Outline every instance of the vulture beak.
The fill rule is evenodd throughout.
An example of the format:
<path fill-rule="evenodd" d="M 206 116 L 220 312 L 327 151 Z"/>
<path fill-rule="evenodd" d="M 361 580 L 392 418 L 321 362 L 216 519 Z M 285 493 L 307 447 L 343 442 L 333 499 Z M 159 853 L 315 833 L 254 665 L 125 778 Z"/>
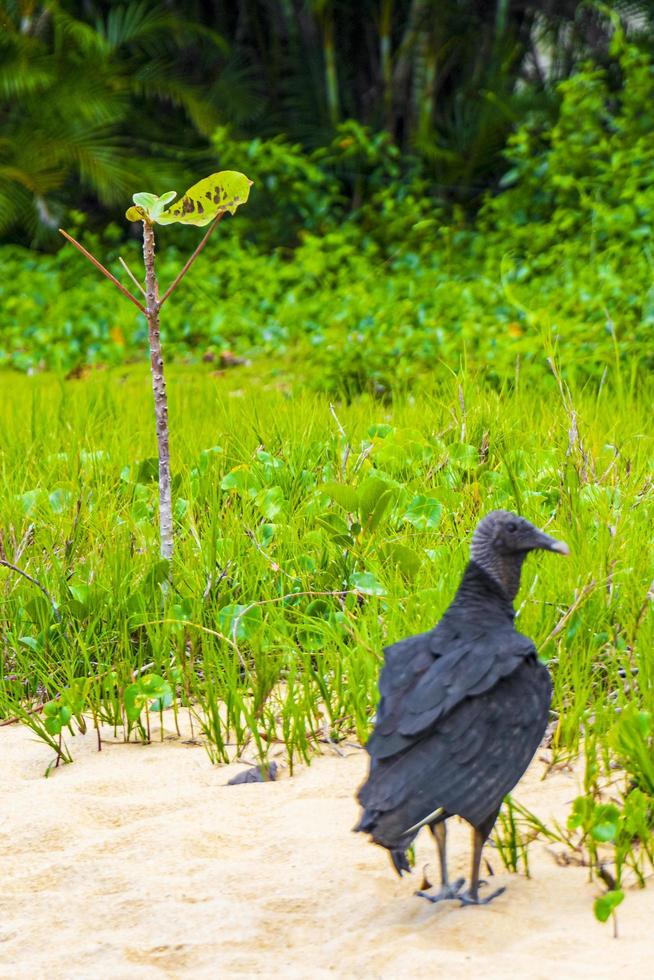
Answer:
<path fill-rule="evenodd" d="M 539 534 L 537 547 L 541 549 L 561 554 L 567 556 L 570 554 L 570 550 L 567 544 L 563 541 L 555 539 L 541 531 Z"/>

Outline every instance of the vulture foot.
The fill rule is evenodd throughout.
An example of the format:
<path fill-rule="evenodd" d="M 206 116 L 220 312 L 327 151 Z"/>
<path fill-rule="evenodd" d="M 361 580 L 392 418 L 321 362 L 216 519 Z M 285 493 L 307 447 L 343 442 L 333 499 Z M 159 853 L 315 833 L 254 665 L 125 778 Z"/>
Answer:
<path fill-rule="evenodd" d="M 497 897 L 505 892 L 506 888 L 505 887 L 501 887 L 485 898 L 480 898 L 476 892 L 473 895 L 473 892 L 469 890 L 456 896 L 460 902 L 461 906 L 484 905 L 488 904 Z"/>
<path fill-rule="evenodd" d="M 431 903 L 435 903 L 446 900 L 451 900 L 461 898 L 460 892 L 465 883 L 465 879 L 460 878 L 449 884 L 445 885 L 441 887 L 440 891 L 435 894 L 430 894 L 424 891 L 416 891 L 415 894 L 426 899 Z"/>

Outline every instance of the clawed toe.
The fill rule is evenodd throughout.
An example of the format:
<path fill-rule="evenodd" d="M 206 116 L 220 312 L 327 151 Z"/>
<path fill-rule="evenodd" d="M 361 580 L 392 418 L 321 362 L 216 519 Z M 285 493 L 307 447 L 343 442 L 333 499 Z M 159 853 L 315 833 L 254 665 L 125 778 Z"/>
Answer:
<path fill-rule="evenodd" d="M 456 896 L 460 902 L 461 906 L 482 905 L 486 905 L 506 891 L 506 887 L 501 887 L 485 898 L 480 898 L 477 894 L 473 895 L 470 891 L 465 892 Z"/>
<path fill-rule="evenodd" d="M 441 901 L 457 899 L 461 897 L 459 893 L 465 882 L 464 878 L 460 878 L 449 884 L 443 886 L 439 892 L 435 894 L 430 894 L 421 890 L 414 893 L 418 896 L 424 898 L 433 904 Z"/>

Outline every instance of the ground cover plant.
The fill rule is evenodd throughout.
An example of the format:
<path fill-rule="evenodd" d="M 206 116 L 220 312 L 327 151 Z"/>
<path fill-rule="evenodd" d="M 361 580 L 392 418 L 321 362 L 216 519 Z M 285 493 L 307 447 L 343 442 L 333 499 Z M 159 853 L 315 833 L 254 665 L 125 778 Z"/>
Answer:
<path fill-rule="evenodd" d="M 575 555 L 538 586 L 544 600 L 531 599 L 537 562 L 522 593 L 520 617 L 554 667 L 555 748 L 574 752 L 586 727 L 609 732 L 619 706 L 653 710 L 649 654 L 652 628 L 647 606 L 652 495 L 646 393 L 618 396 L 607 386 L 599 392 L 557 395 L 525 385 L 499 394 L 473 377 L 445 380 L 433 393 L 383 406 L 368 395 L 332 409 L 326 398 L 238 377 L 177 371 L 171 386 L 172 465 L 178 554 L 175 560 L 176 588 L 161 614 L 162 563 L 156 557 L 156 466 L 144 377 L 138 372 L 102 374 L 84 382 L 10 378 L 11 397 L 2 401 L 4 497 L 1 558 L 27 571 L 44 589 L 18 575 L 4 574 L 2 609 L 3 658 L 1 700 L 3 715 L 52 700 L 83 679 L 86 703 L 97 718 L 123 725 L 124 691 L 141 671 L 161 677 L 197 717 L 214 760 L 224 759 L 254 738 L 262 756 L 271 740 L 284 738 L 290 762 L 307 757 L 316 738 L 366 737 L 384 641 L 429 626 L 444 608 L 467 554 L 467 533 L 482 510 L 510 506 L 565 535 Z"/>

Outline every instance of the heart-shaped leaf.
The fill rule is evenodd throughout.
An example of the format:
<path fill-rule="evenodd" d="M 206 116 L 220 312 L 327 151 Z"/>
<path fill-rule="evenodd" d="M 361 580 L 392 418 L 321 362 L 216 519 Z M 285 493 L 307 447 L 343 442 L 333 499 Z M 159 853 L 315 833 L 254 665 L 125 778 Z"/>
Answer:
<path fill-rule="evenodd" d="M 142 691 L 138 683 L 134 683 L 126 686 L 123 697 L 126 715 L 129 722 L 132 723 L 138 719 L 147 701 L 147 696 Z"/>
<path fill-rule="evenodd" d="M 382 596 L 386 594 L 384 587 L 378 580 L 372 572 L 363 572 L 361 573 L 354 573 L 351 577 L 351 583 L 357 591 L 363 594 L 374 596 Z"/>
<path fill-rule="evenodd" d="M 230 639 L 239 642 L 248 640 L 255 634 L 262 624 L 263 620 L 261 606 L 248 606 L 240 604 L 230 604 L 220 610 L 218 618 L 218 624 L 221 631 Z"/>
<path fill-rule="evenodd" d="M 610 916 L 624 899 L 624 891 L 617 889 L 607 892 L 595 901 L 594 906 L 594 913 L 599 922 L 606 922 Z"/>
<path fill-rule="evenodd" d="M 70 707 L 60 701 L 53 700 L 45 704 L 43 710 L 45 718 L 44 723 L 45 727 L 49 734 L 54 735 L 60 734 L 64 725 L 68 724 L 72 716 L 72 711 Z"/>
<path fill-rule="evenodd" d="M 427 497 L 423 495 L 418 495 L 411 501 L 407 510 L 403 516 L 402 520 L 410 524 L 419 530 L 423 530 L 432 529 L 438 526 L 442 511 L 441 503 L 436 499 Z"/>
<path fill-rule="evenodd" d="M 195 184 L 185 192 L 179 202 L 165 212 L 152 219 L 160 224 L 182 223 L 202 226 L 211 222 L 221 213 L 228 211 L 233 214 L 239 205 L 248 201 L 250 187 L 253 183 L 244 174 L 234 171 L 223 171 L 211 175 Z"/>

